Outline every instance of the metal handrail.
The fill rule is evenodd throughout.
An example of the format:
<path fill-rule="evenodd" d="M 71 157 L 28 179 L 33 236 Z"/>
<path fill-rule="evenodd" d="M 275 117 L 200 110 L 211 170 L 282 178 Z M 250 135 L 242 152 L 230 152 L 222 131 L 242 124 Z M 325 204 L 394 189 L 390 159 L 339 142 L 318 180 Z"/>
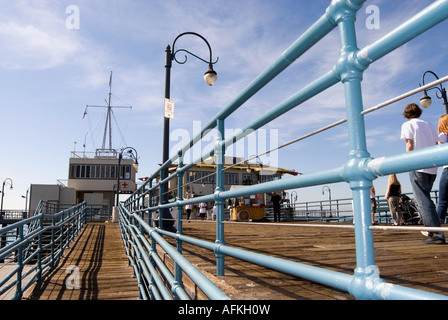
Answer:
<path fill-rule="evenodd" d="M 0 249 L 0 261 L 5 261 L 4 266 L 8 263 L 14 266 L 14 269 L 2 279 L 0 279 L 0 296 L 6 293 L 15 286 L 16 288 L 15 292 L 11 299 L 16 300 L 21 299 L 25 290 L 27 290 L 35 281 L 40 282 L 44 276 L 46 271 L 54 268 L 58 263 L 63 254 L 64 249 L 68 247 L 78 233 L 84 226 L 86 222 L 85 216 L 86 202 L 73 207 L 54 214 L 47 214 L 43 213 L 38 210 L 34 216 L 23 220 L 0 229 L 0 237 L 8 237 L 8 233 L 18 230 L 17 234 L 14 235 L 15 240 L 11 240 L 6 246 Z M 47 244 L 44 244 L 44 236 L 51 231 L 51 236 Z M 37 225 L 37 227 L 30 229 L 31 225 Z M 45 255 L 47 248 L 50 253 Z M 33 249 L 31 250 L 31 244 L 33 244 Z M 38 208 L 43 208 L 40 204 Z M 15 281 L 11 279 L 15 276 Z M 50 225 L 47 221 L 51 221 Z"/>
<path fill-rule="evenodd" d="M 160 246 L 175 262 L 177 266 L 187 274 L 210 299 L 217 300 L 225 300 L 229 299 L 213 282 L 208 279 L 164 239 L 157 233 L 155 228 L 150 227 L 141 217 L 136 214 L 131 214 L 120 202 L 119 207 L 120 218 L 119 221 L 121 230 L 123 235 L 123 239 L 131 264 L 138 275 L 139 286 L 142 297 L 149 298 L 147 297 L 155 298 L 161 295 L 156 294 L 160 292 L 164 299 L 172 300 L 171 291 L 176 298 L 185 299 L 190 299 L 182 287 L 161 262 L 160 258 L 155 249 L 156 244 Z M 170 290 L 166 289 L 156 267 L 159 268 L 170 286 Z M 152 241 L 150 243 L 145 235 Z"/>
<path fill-rule="evenodd" d="M 367 149 L 364 121 L 365 114 L 374 110 L 363 110 L 361 86 L 363 72 L 373 63 L 448 18 L 448 0 L 438 0 L 404 23 L 375 42 L 361 49 L 357 49 L 355 26 L 356 15 L 366 0 L 334 0 L 330 5 L 323 16 L 315 23 L 228 105 L 212 118 L 202 131 L 161 166 L 124 204 L 135 218 L 167 208 L 177 208 L 180 213 L 184 205 L 213 200 L 217 204 L 216 233 L 216 243 L 205 245 L 182 235 L 182 219 L 177 219 L 177 235 L 164 230 L 163 217 L 159 217 L 159 228 L 150 229 L 152 235 L 160 233 L 174 237 L 178 241 L 177 250 L 182 253 L 182 241 L 191 241 L 215 251 L 218 277 L 224 275 L 224 257 L 230 255 L 249 261 L 263 261 L 264 265 L 345 290 L 358 299 L 446 299 L 444 296 L 388 284 L 381 279 L 375 263 L 373 237 L 370 212 L 370 189 L 373 180 L 389 174 L 406 172 L 423 168 L 444 166 L 448 164 L 448 144 L 387 157 L 372 159 Z M 224 203 L 226 199 L 281 190 L 295 189 L 341 182 L 348 183 L 352 188 L 357 265 L 353 275 L 328 274 L 327 270 L 300 265 L 284 260 L 275 263 L 271 258 L 259 256 L 249 252 L 227 247 L 224 240 Z M 347 118 L 341 122 L 347 123 L 350 150 L 347 162 L 328 170 L 298 176 L 287 179 L 268 182 L 228 191 L 224 191 L 223 167 L 225 150 L 234 143 L 337 83 L 342 83 L 345 91 Z M 250 123 L 238 133 L 225 137 L 225 120 L 255 94 L 336 27 L 340 29 L 341 41 L 340 58 L 332 69 Z M 218 160 L 216 167 L 216 188 L 214 193 L 186 200 L 182 199 L 183 191 L 182 179 L 185 171 L 214 154 Z M 183 165 L 183 155 L 200 140 L 204 132 L 214 128 L 219 132 L 215 145 L 189 164 Z M 178 181 L 178 198 L 163 204 L 153 202 L 153 192 L 177 177 Z M 177 159 L 179 164 L 176 173 L 164 178 L 160 173 Z M 181 275 L 175 270 L 175 279 L 181 282 Z M 143 229 L 142 235 L 150 230 Z M 161 175 L 161 180 L 153 183 Z"/>

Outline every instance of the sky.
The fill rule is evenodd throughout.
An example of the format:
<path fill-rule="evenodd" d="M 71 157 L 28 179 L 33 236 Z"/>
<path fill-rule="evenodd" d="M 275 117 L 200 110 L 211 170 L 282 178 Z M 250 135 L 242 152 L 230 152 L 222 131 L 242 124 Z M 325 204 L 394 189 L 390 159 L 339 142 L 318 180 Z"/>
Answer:
<path fill-rule="evenodd" d="M 111 106 L 128 106 L 114 110 L 113 148 L 132 147 L 137 150 L 139 159 L 139 178 L 153 174 L 162 160 L 162 144 L 165 65 L 165 49 L 180 34 L 187 31 L 199 33 L 206 38 L 212 48 L 219 80 L 211 88 L 202 80 L 207 64 L 190 55 L 185 64 L 172 63 L 171 97 L 175 102 L 175 119 L 171 120 L 170 153 L 226 106 L 304 32 L 325 13 L 330 0 L 244 0 L 208 0 L 58 0 L 0 0 L 0 153 L 0 182 L 11 179 L 14 189 L 5 188 L 4 209 L 21 209 L 25 207 L 24 195 L 31 184 L 53 184 L 67 181 L 70 152 L 90 152 L 101 147 L 106 108 L 87 108 L 87 115 L 83 117 L 87 105 L 107 106 L 110 74 L 113 70 Z M 364 110 L 419 87 L 424 72 L 429 69 L 442 78 L 448 74 L 446 33 L 448 25 L 447 20 L 371 65 L 365 72 L 362 85 Z M 337 61 L 339 53 L 339 35 L 336 29 L 225 120 L 227 130 L 237 130 L 300 90 L 304 85 L 329 71 Z M 343 86 L 339 84 L 281 116 L 261 130 L 257 137 L 257 149 L 250 146 L 232 149 L 233 155 L 249 157 L 290 141 L 346 117 Z M 261 157 L 262 161 L 305 174 L 340 166 L 346 161 L 349 150 L 346 124 L 337 127 L 282 149 L 270 159 Z M 433 2 L 428 0 L 373 0 L 366 2 L 357 17 L 358 47 L 361 49 L 389 32 Z M 365 116 L 368 150 L 373 158 L 399 154 L 406 150 L 400 135 L 404 105 L 421 99 L 419 94 Z M 208 60 L 208 50 L 203 41 L 194 36 L 183 36 L 176 44 L 176 48 L 185 49 Z M 432 89 L 433 106 L 424 110 L 422 118 L 436 125 L 439 117 L 444 113 L 442 102 Z M 298 201 L 323 200 L 322 186 L 297 190 Z M 329 185 L 333 199 L 352 197 L 348 184 Z M 379 178 L 373 182 L 378 194 L 385 194 L 386 178 Z M 399 174 L 404 192 L 412 192 L 407 174 Z M 368 5 L 376 6 L 378 15 L 374 21 Z M 424 80 L 428 83 L 436 79 L 428 75 Z M 182 62 L 185 56 L 179 53 L 178 60 Z"/>

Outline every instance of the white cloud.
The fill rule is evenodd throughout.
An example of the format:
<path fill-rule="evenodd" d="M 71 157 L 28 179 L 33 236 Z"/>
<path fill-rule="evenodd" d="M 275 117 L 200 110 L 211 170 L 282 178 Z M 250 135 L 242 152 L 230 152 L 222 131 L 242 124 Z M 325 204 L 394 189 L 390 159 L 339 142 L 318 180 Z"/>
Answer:
<path fill-rule="evenodd" d="M 0 65 L 5 68 L 12 69 L 20 69 L 43 70 L 53 68 L 67 63 L 77 54 L 82 50 L 82 44 L 66 30 L 65 25 L 64 14 L 57 15 L 51 11 L 51 7 L 47 7 L 45 2 L 33 3 L 19 1 L 14 3 L 12 10 L 15 13 L 9 12 L 0 14 L 1 21 L 0 26 L 0 43 L 2 43 L 2 49 L 0 52 Z"/>
<path fill-rule="evenodd" d="M 48 69 L 63 65 L 72 59 L 80 50 L 79 44 L 75 43 L 71 38 L 50 33 L 31 25 L 22 25 L 10 23 L 2 23 L 0 26 L 0 41 L 4 49 L 0 53 L 0 65 L 5 68 L 10 69 L 26 69 L 39 70 Z"/>

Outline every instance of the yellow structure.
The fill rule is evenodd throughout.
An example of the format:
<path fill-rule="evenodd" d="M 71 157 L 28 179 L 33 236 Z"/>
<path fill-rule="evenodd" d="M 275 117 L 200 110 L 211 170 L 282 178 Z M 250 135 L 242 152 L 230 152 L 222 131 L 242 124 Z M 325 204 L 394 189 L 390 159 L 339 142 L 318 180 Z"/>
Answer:
<path fill-rule="evenodd" d="M 226 157 L 224 168 L 224 186 L 225 190 L 229 190 L 259 183 L 281 179 L 285 174 L 298 175 L 298 172 L 281 168 L 264 165 L 260 163 L 245 162 L 244 158 L 230 157 Z M 186 171 L 183 179 L 184 191 L 183 198 L 190 198 L 213 193 L 216 186 L 216 165 L 212 157 Z M 259 194 L 237 199 L 229 199 L 228 203 L 226 207 L 230 209 L 230 219 L 239 221 L 258 220 L 263 219 L 265 215 L 265 207 L 270 205 L 270 195 Z M 177 179 L 172 179 L 169 183 L 170 198 L 177 197 Z M 170 174 L 175 174 L 177 169 L 177 164 L 172 164 L 169 170 Z M 213 207 L 213 203 L 208 203 L 207 206 L 209 210 Z"/>

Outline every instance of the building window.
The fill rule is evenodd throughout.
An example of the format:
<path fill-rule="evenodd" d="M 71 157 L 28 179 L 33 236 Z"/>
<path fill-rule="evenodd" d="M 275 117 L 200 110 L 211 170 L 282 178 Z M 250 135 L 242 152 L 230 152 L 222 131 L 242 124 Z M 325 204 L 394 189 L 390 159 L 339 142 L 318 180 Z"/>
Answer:
<path fill-rule="evenodd" d="M 225 173 L 224 175 L 225 185 L 237 185 L 239 184 L 238 173 Z"/>
<path fill-rule="evenodd" d="M 272 175 L 261 175 L 261 181 L 262 183 L 281 179 L 281 175 L 279 174 L 274 174 Z"/>
<path fill-rule="evenodd" d="M 186 180 L 188 183 L 209 184 L 214 184 L 215 182 L 215 173 L 210 171 L 190 171 L 192 172 L 187 172 L 186 176 Z"/>
<path fill-rule="evenodd" d="M 82 165 L 72 164 L 70 168 L 69 177 L 71 179 L 99 179 L 108 180 L 117 179 L 117 165 Z M 131 180 L 131 165 L 122 165 L 121 168 L 121 178 L 127 180 Z"/>
<path fill-rule="evenodd" d="M 124 170 L 124 179 L 129 180 L 131 176 L 131 167 L 129 166 L 122 166 Z"/>
<path fill-rule="evenodd" d="M 252 179 L 252 175 L 250 174 L 243 174 L 243 185 L 252 185 L 253 183 Z"/>

